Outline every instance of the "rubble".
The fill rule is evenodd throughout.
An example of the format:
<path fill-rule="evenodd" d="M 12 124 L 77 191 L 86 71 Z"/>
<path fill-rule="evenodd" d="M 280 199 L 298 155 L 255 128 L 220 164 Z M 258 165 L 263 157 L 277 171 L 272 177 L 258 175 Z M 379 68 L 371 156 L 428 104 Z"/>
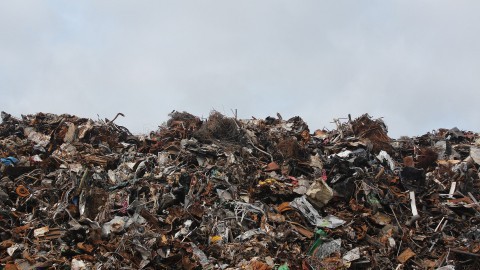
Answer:
<path fill-rule="evenodd" d="M 478 269 L 480 265 L 480 213 L 479 198 L 480 134 L 457 129 L 441 129 L 418 137 L 393 139 L 388 136 L 386 123 L 365 114 L 355 119 L 334 119 L 337 129 L 312 131 L 300 117 L 241 120 L 214 112 L 205 120 L 185 112 L 172 112 L 169 122 L 147 135 L 134 135 L 126 128 L 114 123 L 115 119 L 93 120 L 65 114 L 61 115 L 41 113 L 16 118 L 3 111 L 0 133 L 0 265 L 5 269 L 327 269 Z"/>

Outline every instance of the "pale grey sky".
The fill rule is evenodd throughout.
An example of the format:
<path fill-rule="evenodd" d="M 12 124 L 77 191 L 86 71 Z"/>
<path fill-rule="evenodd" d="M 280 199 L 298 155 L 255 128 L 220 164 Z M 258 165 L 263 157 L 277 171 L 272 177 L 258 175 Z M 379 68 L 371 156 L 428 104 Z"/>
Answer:
<path fill-rule="evenodd" d="M 368 113 L 375 117 L 384 117 L 393 138 L 403 135 L 419 135 L 436 128 L 457 126 L 461 129 L 480 131 L 480 75 L 480 1 L 407 0 L 389 1 L 286 1 L 282 0 L 192 1 L 42 1 L 1 1 L 0 9 L 0 109 L 16 115 L 39 112 L 67 113 L 93 118 L 98 114 L 111 119 L 119 111 L 127 116 L 117 122 L 137 133 L 153 130 L 168 118 L 167 114 L 173 110 L 186 111 L 201 116 L 207 116 L 212 108 L 231 116 L 231 109 L 237 109 L 241 118 L 274 116 L 278 111 L 286 118 L 297 115 L 305 119 L 311 130 L 324 127 L 332 128 L 331 118 Z"/>

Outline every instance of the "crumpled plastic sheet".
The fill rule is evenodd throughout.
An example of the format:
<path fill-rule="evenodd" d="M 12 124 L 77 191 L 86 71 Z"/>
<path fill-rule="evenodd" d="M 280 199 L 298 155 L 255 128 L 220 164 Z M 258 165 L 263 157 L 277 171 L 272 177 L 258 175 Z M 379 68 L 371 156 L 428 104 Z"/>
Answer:
<path fill-rule="evenodd" d="M 306 196 L 296 197 L 292 202 L 291 201 L 289 205 L 299 210 L 307 219 L 311 224 L 320 227 L 324 227 L 333 229 L 345 224 L 345 221 L 339 218 L 332 215 L 323 218 L 313 206 L 307 199 Z"/>

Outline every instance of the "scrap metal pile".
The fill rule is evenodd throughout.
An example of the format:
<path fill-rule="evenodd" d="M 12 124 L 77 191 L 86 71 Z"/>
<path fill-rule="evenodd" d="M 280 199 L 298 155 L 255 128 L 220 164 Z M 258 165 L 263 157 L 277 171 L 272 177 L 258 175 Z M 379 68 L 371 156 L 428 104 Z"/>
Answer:
<path fill-rule="evenodd" d="M 3 112 L 0 127 L 0 267 L 11 269 L 290 269 L 480 269 L 479 184 L 480 145 L 479 134 L 452 129 L 440 129 L 419 137 L 391 139 L 382 120 L 363 115 L 355 119 L 335 120 L 336 130 L 311 130 L 299 116 L 284 121 L 280 115 L 264 119 L 238 120 L 213 111 L 207 120 L 184 112 L 173 112 L 168 122 L 147 136 L 136 136 L 108 119 L 95 121 L 70 115 L 39 114 L 23 116 L 19 119 Z"/>

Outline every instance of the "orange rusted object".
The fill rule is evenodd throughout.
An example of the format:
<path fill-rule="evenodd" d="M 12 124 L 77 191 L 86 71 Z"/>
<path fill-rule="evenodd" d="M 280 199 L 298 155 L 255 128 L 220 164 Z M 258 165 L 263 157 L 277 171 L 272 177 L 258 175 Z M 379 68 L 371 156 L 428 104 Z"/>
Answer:
<path fill-rule="evenodd" d="M 30 193 L 28 189 L 24 186 L 23 185 L 19 185 L 16 189 L 16 193 L 21 197 L 26 197 L 30 195 Z"/>
<path fill-rule="evenodd" d="M 268 164 L 265 170 L 267 172 L 276 171 L 280 170 L 280 169 L 279 165 L 275 162 L 272 162 Z"/>

